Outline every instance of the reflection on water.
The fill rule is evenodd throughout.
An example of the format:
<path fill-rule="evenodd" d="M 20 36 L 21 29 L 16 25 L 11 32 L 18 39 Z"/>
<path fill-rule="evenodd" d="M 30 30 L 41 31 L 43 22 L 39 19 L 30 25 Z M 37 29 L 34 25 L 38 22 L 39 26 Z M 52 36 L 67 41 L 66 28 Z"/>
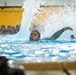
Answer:
<path fill-rule="evenodd" d="M 23 40 L 13 40 L 8 42 L 8 40 L 3 42 L 0 41 L 0 55 L 3 55 L 8 57 L 11 61 L 18 62 L 57 62 L 61 61 L 59 62 L 66 61 L 76 61 L 76 57 L 75 59 L 76 55 L 76 40 L 64 41 L 60 41 L 56 40 L 52 41 L 46 40 L 48 41 L 44 40 L 41 40 L 37 42 L 23 41 L 25 40 L 21 41 Z"/>

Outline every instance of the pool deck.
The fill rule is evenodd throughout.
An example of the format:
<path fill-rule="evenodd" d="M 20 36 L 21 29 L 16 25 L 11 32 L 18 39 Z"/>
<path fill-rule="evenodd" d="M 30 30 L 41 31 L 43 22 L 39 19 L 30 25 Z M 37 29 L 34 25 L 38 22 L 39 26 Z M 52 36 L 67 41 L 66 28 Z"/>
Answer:
<path fill-rule="evenodd" d="M 13 63 L 14 65 L 19 66 L 23 65 L 25 69 L 25 70 L 30 71 L 39 71 L 52 70 L 61 70 L 65 69 L 70 70 L 76 70 L 76 62 L 43 62 L 45 63 L 41 62 L 43 63 Z"/>

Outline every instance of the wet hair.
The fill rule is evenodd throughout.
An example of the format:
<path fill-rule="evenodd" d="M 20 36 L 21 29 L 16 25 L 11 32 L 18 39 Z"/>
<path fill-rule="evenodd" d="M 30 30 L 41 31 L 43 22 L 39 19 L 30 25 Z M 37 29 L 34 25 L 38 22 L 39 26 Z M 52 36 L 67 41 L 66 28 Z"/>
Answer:
<path fill-rule="evenodd" d="M 71 35 L 71 39 L 75 39 L 74 35 Z"/>

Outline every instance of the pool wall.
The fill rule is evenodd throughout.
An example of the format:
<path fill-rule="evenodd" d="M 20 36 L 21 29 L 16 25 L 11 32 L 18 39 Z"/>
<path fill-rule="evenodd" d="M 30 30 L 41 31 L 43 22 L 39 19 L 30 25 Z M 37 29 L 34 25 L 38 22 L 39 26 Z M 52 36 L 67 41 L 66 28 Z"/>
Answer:
<path fill-rule="evenodd" d="M 49 62 L 45 63 L 14 63 L 15 66 L 18 66 L 23 65 L 25 69 L 26 70 L 24 70 L 27 75 L 63 75 L 64 73 L 63 68 L 64 68 L 72 75 L 76 75 L 76 62 Z"/>

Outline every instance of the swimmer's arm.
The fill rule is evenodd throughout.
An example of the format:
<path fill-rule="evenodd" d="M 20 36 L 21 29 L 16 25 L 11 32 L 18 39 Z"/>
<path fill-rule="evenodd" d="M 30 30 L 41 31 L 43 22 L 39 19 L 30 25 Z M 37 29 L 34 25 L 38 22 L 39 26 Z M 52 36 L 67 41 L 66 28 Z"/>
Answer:
<path fill-rule="evenodd" d="M 54 40 L 58 38 L 58 37 L 66 30 L 62 29 L 53 34 L 50 38 L 50 40 Z"/>
<path fill-rule="evenodd" d="M 50 37 L 50 40 L 54 40 L 58 38 L 64 31 L 69 30 L 74 30 L 70 27 L 66 27 L 64 28 L 63 28 L 55 33 Z"/>

